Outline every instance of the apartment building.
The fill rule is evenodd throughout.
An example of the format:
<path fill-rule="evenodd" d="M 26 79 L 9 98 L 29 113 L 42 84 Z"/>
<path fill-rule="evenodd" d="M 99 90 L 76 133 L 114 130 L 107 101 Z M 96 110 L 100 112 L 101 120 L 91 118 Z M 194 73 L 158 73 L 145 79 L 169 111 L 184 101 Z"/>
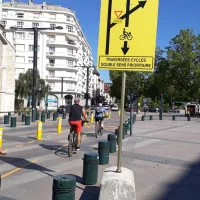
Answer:
<path fill-rule="evenodd" d="M 14 79 L 15 69 L 14 65 L 15 63 L 15 50 L 13 47 L 6 38 L 5 35 L 5 31 L 4 27 L 1 22 L 2 4 L 2 0 L 0 0 L 0 117 L 8 113 L 6 112 L 14 112 L 15 91 L 15 77 Z"/>
<path fill-rule="evenodd" d="M 59 26 L 64 28 L 61 30 L 47 30 L 39 31 L 38 40 L 38 69 L 40 73 L 40 77 L 46 80 L 46 83 L 51 86 L 48 102 L 49 107 L 56 107 L 58 102 L 59 105 L 66 104 L 71 104 L 74 98 L 80 98 L 83 105 L 84 103 L 84 94 L 86 91 L 86 67 L 90 67 L 89 86 L 89 92 L 92 96 L 93 86 L 93 59 L 90 46 L 79 24 L 74 12 L 68 8 L 65 8 L 60 6 L 47 4 L 45 1 L 43 4 L 35 4 L 30 0 L 26 3 L 19 2 L 13 0 L 10 2 L 3 2 L 2 21 L 3 25 L 6 27 L 7 31 L 6 35 L 10 43 L 14 45 L 16 49 L 15 78 L 17 79 L 20 73 L 24 73 L 29 69 L 33 69 L 33 43 L 34 35 L 31 30 L 20 30 L 20 28 L 29 28 L 36 27 L 51 28 Z M 62 86 L 61 81 L 61 77 L 63 77 L 63 99 L 61 99 L 61 90 Z M 18 27 L 17 31 L 14 32 L 14 38 L 13 33 L 10 27 Z"/>

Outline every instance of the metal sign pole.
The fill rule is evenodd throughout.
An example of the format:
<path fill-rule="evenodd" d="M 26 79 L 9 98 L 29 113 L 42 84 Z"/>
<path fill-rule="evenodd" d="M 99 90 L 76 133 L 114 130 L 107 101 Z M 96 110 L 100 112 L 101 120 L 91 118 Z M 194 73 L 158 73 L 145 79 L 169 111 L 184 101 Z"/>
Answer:
<path fill-rule="evenodd" d="M 118 138 L 119 137 L 118 151 L 117 166 L 117 170 L 115 170 L 119 173 L 121 173 L 121 166 L 122 150 L 122 138 L 123 130 L 124 114 L 124 109 L 125 93 L 125 88 L 126 78 L 126 74 L 127 73 L 123 72 L 122 82 L 121 97 L 121 107 L 120 122 L 120 129 L 119 134 Z"/>

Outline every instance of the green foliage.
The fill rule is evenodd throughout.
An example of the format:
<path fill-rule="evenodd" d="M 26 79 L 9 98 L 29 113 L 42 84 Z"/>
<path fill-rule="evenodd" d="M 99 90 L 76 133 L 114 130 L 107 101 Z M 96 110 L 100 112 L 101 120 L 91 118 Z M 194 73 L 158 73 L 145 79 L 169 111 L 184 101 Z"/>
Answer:
<path fill-rule="evenodd" d="M 179 34 L 178 34 L 169 41 L 169 44 L 166 48 L 162 49 L 158 47 L 156 50 L 155 71 L 152 73 L 147 74 L 134 72 L 127 72 L 126 91 L 133 89 L 136 91 L 137 89 L 135 86 L 138 80 L 139 82 L 139 96 L 151 97 L 152 101 L 153 99 L 152 105 L 157 101 L 160 93 L 163 92 L 165 102 L 167 106 L 171 100 L 176 101 L 199 101 L 200 95 L 200 35 L 195 35 L 193 30 L 188 29 L 186 30 L 180 30 Z M 110 74 L 110 78 L 113 83 L 111 90 L 111 95 L 119 99 L 121 95 L 121 83 L 122 72 L 111 71 Z M 144 80 L 144 76 L 148 76 L 148 80 Z"/>
<path fill-rule="evenodd" d="M 25 73 L 20 73 L 18 78 L 19 79 L 15 81 L 15 97 L 16 99 L 21 98 L 19 99 L 26 98 L 31 98 L 32 94 L 32 90 L 33 74 L 33 70 L 29 70 Z M 40 78 L 39 72 L 37 72 L 37 76 L 36 89 L 38 91 L 36 95 L 39 103 L 43 97 L 44 98 L 46 93 L 51 90 L 49 85 L 45 85 L 45 80 L 41 79 Z"/>

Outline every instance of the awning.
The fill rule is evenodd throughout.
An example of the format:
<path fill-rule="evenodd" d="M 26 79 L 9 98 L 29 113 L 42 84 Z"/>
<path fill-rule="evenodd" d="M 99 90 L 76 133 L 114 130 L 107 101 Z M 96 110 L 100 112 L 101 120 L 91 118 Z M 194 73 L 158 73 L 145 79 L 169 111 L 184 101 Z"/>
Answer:
<path fill-rule="evenodd" d="M 67 35 L 67 37 L 69 40 L 78 41 L 78 38 L 75 36 Z"/>

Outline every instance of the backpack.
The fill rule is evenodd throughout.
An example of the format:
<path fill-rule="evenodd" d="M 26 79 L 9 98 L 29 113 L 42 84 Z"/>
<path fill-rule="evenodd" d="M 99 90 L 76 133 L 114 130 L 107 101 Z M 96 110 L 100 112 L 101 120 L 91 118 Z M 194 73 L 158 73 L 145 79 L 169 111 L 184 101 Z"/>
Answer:
<path fill-rule="evenodd" d="M 101 108 L 99 106 L 95 111 L 95 115 L 98 115 L 102 113 Z"/>

